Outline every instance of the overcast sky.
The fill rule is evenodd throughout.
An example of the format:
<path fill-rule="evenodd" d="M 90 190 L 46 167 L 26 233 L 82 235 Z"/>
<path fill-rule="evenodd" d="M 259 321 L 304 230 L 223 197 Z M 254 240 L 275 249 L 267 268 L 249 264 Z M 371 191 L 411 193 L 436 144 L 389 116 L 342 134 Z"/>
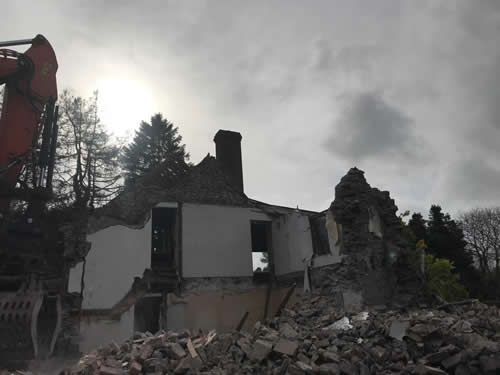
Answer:
<path fill-rule="evenodd" d="M 78 95 L 89 96 L 94 89 L 100 90 L 101 118 L 116 135 L 130 132 L 155 112 L 160 112 L 178 127 L 195 164 L 209 152 L 214 155 L 213 136 L 219 128 L 241 132 L 245 191 L 250 197 L 272 203 L 317 210 L 326 209 L 334 198 L 334 187 L 352 165 L 362 169 L 371 185 L 390 191 L 400 210 L 422 211 L 426 215 L 431 204 L 436 203 L 452 214 L 471 207 L 500 204 L 500 1 L 437 1 L 370 1 L 164 1 L 25 1 L 2 2 L 1 40 L 26 38 L 42 33 L 52 43 L 59 60 L 58 84 L 60 89 L 71 88 Z"/>

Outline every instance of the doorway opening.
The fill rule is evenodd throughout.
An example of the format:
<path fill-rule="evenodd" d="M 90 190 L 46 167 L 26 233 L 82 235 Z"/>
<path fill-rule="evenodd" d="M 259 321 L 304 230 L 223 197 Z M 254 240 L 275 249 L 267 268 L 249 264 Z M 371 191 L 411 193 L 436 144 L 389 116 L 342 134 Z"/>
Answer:
<path fill-rule="evenodd" d="M 151 266 L 152 270 L 169 268 L 174 266 L 175 256 L 175 252 L 177 245 L 177 234 L 178 230 L 177 223 L 177 208 L 173 207 L 158 207 L 152 209 L 151 252 Z"/>

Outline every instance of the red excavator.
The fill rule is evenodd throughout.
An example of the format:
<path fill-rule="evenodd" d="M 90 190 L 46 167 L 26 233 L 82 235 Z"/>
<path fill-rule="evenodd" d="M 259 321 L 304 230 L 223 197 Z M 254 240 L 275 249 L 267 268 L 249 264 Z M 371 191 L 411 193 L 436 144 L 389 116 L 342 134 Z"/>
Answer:
<path fill-rule="evenodd" d="M 0 364 L 8 360 L 47 357 L 52 353 L 61 329 L 62 317 L 61 297 L 65 289 L 62 263 L 63 251 L 57 244 L 57 232 L 48 227 L 45 222 L 46 203 L 51 197 L 52 183 L 57 137 L 57 93 L 56 74 L 58 65 L 55 53 L 47 39 L 40 34 L 32 39 L 0 42 L 0 85 L 4 85 L 0 124 Z M 29 49 L 22 53 L 4 48 L 29 44 Z M 20 177 L 29 171 L 29 180 L 21 181 Z"/>
<path fill-rule="evenodd" d="M 36 183 L 36 187 L 50 188 L 51 168 L 54 158 L 57 129 L 54 125 L 55 113 L 55 102 L 57 98 L 57 91 L 56 74 L 58 67 L 56 56 L 49 42 L 42 35 L 38 35 L 33 39 L 5 42 L 0 42 L 0 84 L 5 84 L 4 98 L 0 120 L 0 176 L 5 187 L 14 189 L 20 171 L 26 159 L 39 143 L 41 137 L 41 143 L 37 163 L 41 172 Z M 25 52 L 21 53 L 8 49 L 1 49 L 3 47 L 20 45 L 31 44 L 30 48 Z M 5 199 L 3 203 L 4 209 L 7 202 Z"/>

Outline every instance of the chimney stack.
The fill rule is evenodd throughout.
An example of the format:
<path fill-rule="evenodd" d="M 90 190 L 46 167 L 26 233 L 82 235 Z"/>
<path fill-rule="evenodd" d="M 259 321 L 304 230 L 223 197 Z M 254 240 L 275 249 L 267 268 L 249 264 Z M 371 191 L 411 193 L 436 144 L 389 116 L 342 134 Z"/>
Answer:
<path fill-rule="evenodd" d="M 243 185 L 242 159 L 241 152 L 241 141 L 242 137 L 240 133 L 226 130 L 219 130 L 214 137 L 214 141 L 216 145 L 216 158 L 231 183 L 235 189 L 242 193 L 244 192 Z"/>

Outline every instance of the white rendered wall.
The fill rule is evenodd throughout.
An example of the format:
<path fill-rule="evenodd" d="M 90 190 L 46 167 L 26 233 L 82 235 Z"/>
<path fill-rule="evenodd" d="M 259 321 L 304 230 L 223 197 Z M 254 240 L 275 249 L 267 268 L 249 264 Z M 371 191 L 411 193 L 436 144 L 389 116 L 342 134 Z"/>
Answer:
<path fill-rule="evenodd" d="M 91 248 L 86 258 L 86 263 L 84 279 L 84 288 L 82 309 L 105 308 L 110 308 L 120 300 L 130 289 L 135 277 L 142 277 L 144 270 L 150 268 L 151 256 L 151 220 L 148 220 L 143 228 L 135 229 L 120 225 L 109 227 L 87 236 L 87 240 L 91 242 Z M 69 292 L 80 292 L 82 264 L 80 263 L 70 271 Z"/>
<path fill-rule="evenodd" d="M 182 229 L 182 265 L 184 277 L 224 277 L 253 276 L 252 263 L 251 230 L 251 220 L 271 220 L 266 214 L 259 210 L 252 208 L 194 204 L 183 204 L 182 209 L 182 216 L 183 220 Z"/>
<path fill-rule="evenodd" d="M 325 255 L 319 256 L 314 258 L 313 266 L 318 267 L 334 263 L 338 263 L 343 259 L 340 253 L 341 249 L 341 236 L 342 226 L 339 224 L 337 224 L 331 210 L 327 210 L 326 217 L 325 225 L 328 235 L 329 246 L 331 255 Z"/>
<path fill-rule="evenodd" d="M 288 215 L 282 215 L 278 217 L 273 219 L 272 226 L 273 257 L 275 274 L 277 275 L 281 275 L 285 273 L 290 269 L 289 260 L 290 255 L 288 250 L 289 244 L 288 217 Z"/>
<path fill-rule="evenodd" d="M 294 210 L 288 214 L 281 216 L 273 221 L 273 244 L 275 271 L 276 276 L 298 271 L 303 271 L 305 266 L 304 259 L 310 258 L 313 253 L 311 233 L 309 221 L 309 217 Z"/>
<path fill-rule="evenodd" d="M 313 254 L 313 249 L 309 217 L 301 212 L 295 211 L 290 211 L 289 213 L 281 216 L 273 220 L 273 244 L 275 271 L 276 275 L 282 275 L 293 272 L 301 271 L 305 271 L 305 260 L 310 259 Z M 331 246 L 332 255 L 323 255 L 314 257 L 313 267 L 317 267 L 340 262 L 341 258 L 338 250 L 338 246 Z M 331 236 L 329 232 L 329 242 Z"/>

